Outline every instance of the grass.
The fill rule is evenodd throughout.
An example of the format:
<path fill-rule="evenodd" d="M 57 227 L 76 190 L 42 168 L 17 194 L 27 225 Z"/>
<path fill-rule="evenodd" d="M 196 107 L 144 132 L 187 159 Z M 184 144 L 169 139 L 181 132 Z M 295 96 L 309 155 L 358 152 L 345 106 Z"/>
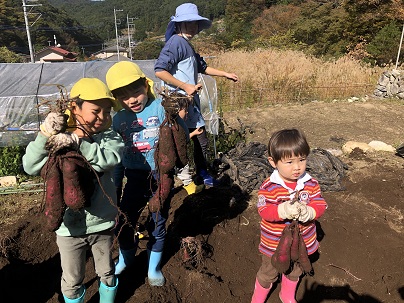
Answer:
<path fill-rule="evenodd" d="M 244 51 L 236 50 L 205 58 L 208 65 L 221 70 L 237 73 L 240 80 L 237 84 L 220 77 L 216 77 L 221 110 L 225 111 L 270 104 L 272 105 L 288 103 L 304 103 L 316 100 L 327 101 L 372 95 L 381 73 L 388 68 L 374 67 L 370 66 L 348 57 L 343 57 L 338 59 L 326 61 L 306 55 L 300 51 L 270 49 L 266 50 Z"/>

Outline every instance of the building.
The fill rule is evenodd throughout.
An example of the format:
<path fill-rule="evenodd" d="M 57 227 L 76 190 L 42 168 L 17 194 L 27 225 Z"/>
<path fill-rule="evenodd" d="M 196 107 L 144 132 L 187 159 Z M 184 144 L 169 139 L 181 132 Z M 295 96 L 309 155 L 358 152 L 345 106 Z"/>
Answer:
<path fill-rule="evenodd" d="M 58 46 L 50 46 L 45 48 L 38 52 L 34 54 L 34 59 L 36 63 L 44 63 L 65 62 L 77 62 L 77 58 L 78 54 L 77 53 L 68 51 L 63 49 L 58 45 Z"/>
<path fill-rule="evenodd" d="M 109 60 L 109 62 L 112 58 L 116 59 L 118 55 L 118 51 L 119 49 L 119 56 L 122 57 L 126 57 L 123 59 L 124 58 L 119 58 L 124 60 L 128 58 L 128 52 L 126 48 L 119 46 L 117 50 L 117 47 L 115 46 L 110 46 L 112 47 L 105 48 L 93 54 L 92 57 L 103 60 Z M 113 61 L 118 61 L 116 60 L 115 60 Z"/>

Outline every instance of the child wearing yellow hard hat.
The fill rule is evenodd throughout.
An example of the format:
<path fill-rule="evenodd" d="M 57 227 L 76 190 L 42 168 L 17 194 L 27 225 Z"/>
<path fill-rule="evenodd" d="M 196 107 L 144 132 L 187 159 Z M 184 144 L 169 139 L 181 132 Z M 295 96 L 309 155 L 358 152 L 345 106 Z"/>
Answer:
<path fill-rule="evenodd" d="M 137 64 L 127 61 L 122 61 L 114 64 L 106 73 L 106 82 L 113 95 L 124 108 L 114 116 L 112 128 L 124 138 L 125 146 L 122 163 L 115 168 L 115 184 L 117 188 L 118 200 L 121 195 L 120 208 L 129 219 L 131 226 L 125 224 L 121 218 L 117 227 L 119 247 L 119 256 L 115 273 L 119 274 L 128 267 L 133 266 L 139 240 L 133 229 L 137 224 L 141 211 L 147 204 L 156 190 L 159 180 L 155 163 L 154 155 L 159 137 L 160 126 L 166 121 L 165 110 L 162 104 L 162 99 L 155 94 L 152 80 L 146 76 Z M 148 276 L 148 281 L 151 286 L 162 286 L 166 282 L 160 267 L 164 246 L 169 205 L 163 201 L 160 211 L 152 212 L 152 220 L 147 227 L 149 238 L 147 248 L 149 257 Z M 177 121 L 188 135 L 186 126 L 182 119 L 177 117 Z M 173 184 L 174 169 L 168 173 L 168 178 Z M 122 181 L 125 176 L 127 181 L 122 194 Z"/>
<path fill-rule="evenodd" d="M 87 180 L 94 183 L 94 191 L 89 202 L 80 210 L 65 209 L 61 225 L 55 227 L 57 245 L 59 249 L 62 269 L 61 290 L 66 303 L 83 303 L 86 291 L 83 281 L 85 276 L 86 251 L 91 249 L 94 257 L 94 264 L 100 280 L 99 291 L 101 302 L 110 303 L 114 302 L 118 285 L 118 281 L 115 275 L 111 249 L 114 237 L 113 229 L 117 212 L 115 188 L 113 181 L 113 169 L 121 160 L 122 149 L 124 144 L 121 137 L 109 127 L 111 123 L 111 108 L 118 104 L 109 89 L 101 80 L 94 78 L 82 78 L 74 84 L 70 92 L 71 102 L 69 106 L 69 125 L 66 133 L 66 120 L 63 113 L 50 113 L 45 119 L 35 140 L 28 144 L 23 160 L 24 170 L 31 175 L 39 175 L 50 155 L 45 146 L 50 140 L 61 138 L 67 142 L 73 142 L 80 153 L 98 174 L 98 178 Z M 89 184 L 79 184 L 84 187 Z"/>

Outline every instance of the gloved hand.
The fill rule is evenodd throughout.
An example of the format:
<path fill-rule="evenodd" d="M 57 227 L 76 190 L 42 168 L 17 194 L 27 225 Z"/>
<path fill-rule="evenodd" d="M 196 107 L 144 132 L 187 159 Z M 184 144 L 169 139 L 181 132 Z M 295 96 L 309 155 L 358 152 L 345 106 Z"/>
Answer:
<path fill-rule="evenodd" d="M 60 133 L 49 137 L 49 138 L 45 146 L 45 148 L 51 152 L 52 153 L 54 153 L 64 148 L 68 148 L 74 150 L 78 150 L 79 148 L 79 144 L 80 140 L 78 136 L 74 133 Z"/>
<path fill-rule="evenodd" d="M 314 208 L 303 203 L 295 203 L 299 205 L 298 206 L 300 214 L 298 217 L 298 221 L 302 223 L 305 223 L 314 219 L 316 215 Z"/>
<path fill-rule="evenodd" d="M 65 131 L 67 127 L 67 116 L 61 113 L 51 112 L 46 116 L 44 122 L 40 125 L 40 129 L 43 134 L 48 137 L 52 136 Z"/>
<path fill-rule="evenodd" d="M 280 218 L 285 219 L 294 219 L 298 218 L 299 214 L 298 202 L 291 204 L 289 200 L 278 205 L 278 214 Z"/>

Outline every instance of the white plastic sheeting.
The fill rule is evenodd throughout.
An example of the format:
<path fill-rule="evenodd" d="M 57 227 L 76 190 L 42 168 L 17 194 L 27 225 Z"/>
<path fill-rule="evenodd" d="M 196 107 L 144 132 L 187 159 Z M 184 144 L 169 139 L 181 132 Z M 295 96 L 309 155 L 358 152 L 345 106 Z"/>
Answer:
<path fill-rule="evenodd" d="M 30 141 L 34 139 L 45 114 L 49 109 L 45 106 L 37 106 L 45 100 L 50 101 L 60 98 L 60 87 L 64 94 L 69 91 L 76 81 L 83 77 L 95 77 L 105 82 L 105 76 L 108 69 L 116 62 L 102 61 L 91 61 L 87 62 L 34 63 L 0 63 L 0 147 L 20 145 L 26 145 Z M 202 94 L 208 93 L 208 97 L 202 97 L 201 100 L 204 108 L 208 108 L 213 96 L 217 96 L 216 89 L 216 83 L 214 79 L 208 76 L 202 76 L 209 88 L 204 87 Z M 146 75 L 154 81 L 158 92 L 160 81 L 155 77 L 154 70 L 154 64 L 155 60 L 133 60 L 139 65 Z M 210 126 L 209 116 L 206 117 Z M 211 128 L 207 130 L 212 133 Z"/>
<path fill-rule="evenodd" d="M 200 74 L 199 81 L 203 86 L 202 90 L 199 93 L 201 104 L 201 112 L 204 118 L 205 122 L 205 127 L 208 132 L 214 135 L 218 135 L 219 125 L 219 116 L 217 112 L 218 97 L 217 92 L 216 80 L 210 76 Z"/>

